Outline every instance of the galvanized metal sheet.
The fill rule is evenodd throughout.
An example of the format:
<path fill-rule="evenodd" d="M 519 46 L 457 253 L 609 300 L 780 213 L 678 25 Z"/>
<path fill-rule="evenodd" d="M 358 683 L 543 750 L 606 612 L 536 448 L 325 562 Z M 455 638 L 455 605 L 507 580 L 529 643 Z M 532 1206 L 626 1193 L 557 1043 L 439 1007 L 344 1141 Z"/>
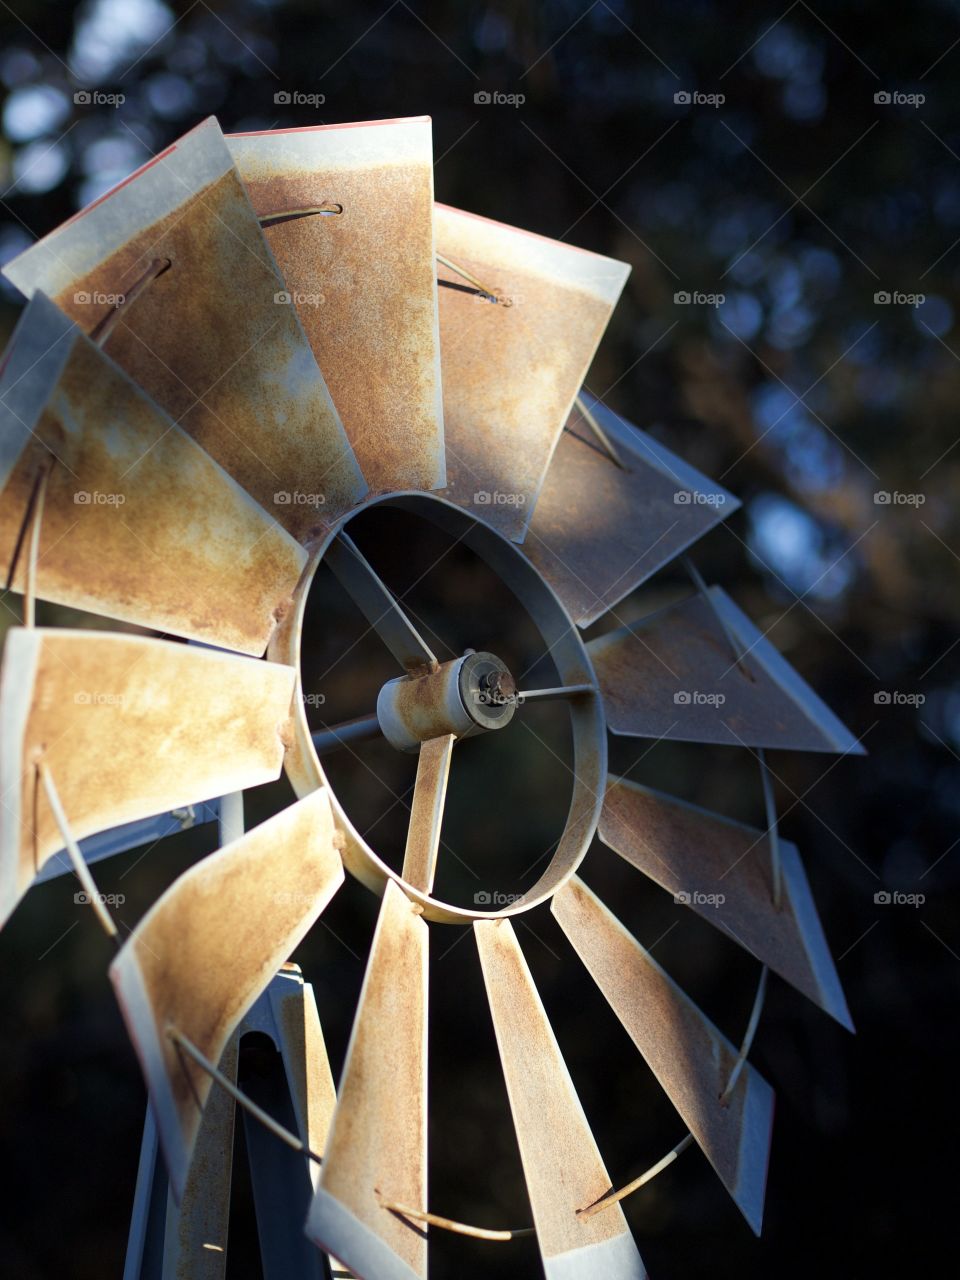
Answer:
<path fill-rule="evenodd" d="M 205 121 L 104 196 L 5 266 L 5 275 L 28 296 L 41 288 L 87 333 L 115 308 L 155 261 L 172 263 L 127 307 L 104 345 L 109 355 L 293 535 L 304 538 L 315 527 L 341 514 L 363 496 L 366 486 L 301 325 L 215 119 Z"/>
<path fill-rule="evenodd" d="M 320 789 L 190 868 L 168 889 L 137 926 L 110 967 L 110 975 L 143 1070 L 158 1125 L 173 1194 L 180 1201 L 201 1116 L 196 1100 L 203 1104 L 214 1085 L 209 1075 L 179 1048 L 167 1032 L 172 1027 L 189 1039 L 209 1061 L 216 1063 L 241 1019 L 318 917 L 344 880 L 328 794 Z"/>
<path fill-rule="evenodd" d="M 343 208 L 338 215 L 294 217 L 269 224 L 266 235 L 368 483 L 374 491 L 436 488 L 445 484 L 440 358 L 433 225 L 432 127 L 428 116 L 228 135 L 227 142 L 257 214 L 262 218 L 330 203 Z"/>
<path fill-rule="evenodd" d="M 312 1202 L 306 1226 L 307 1236 L 364 1280 L 425 1280 L 427 1269 L 426 1230 L 386 1209 L 381 1200 L 427 1209 L 427 1053 L 428 929 L 417 908 L 393 882 L 387 883 L 346 1060 L 330 1136 L 325 1149 L 319 1187 Z"/>
<path fill-rule="evenodd" d="M 250 654 L 262 655 L 277 624 L 276 612 L 291 596 L 306 562 L 306 551 L 178 426 L 174 423 L 42 293 L 37 291 L 21 317 L 0 380 L 0 454 L 21 446 L 0 489 L 0 561 L 6 577 L 18 544 L 38 473 L 52 460 L 43 508 L 37 568 L 37 595 L 54 602 Z M 54 377 L 39 367 L 22 369 L 21 346 L 29 352 L 53 343 L 63 358 Z M 19 554 L 13 587 L 25 590 L 28 556 Z"/>
<path fill-rule="evenodd" d="M 447 473 L 446 496 L 517 542 L 522 541 L 561 432 L 630 270 L 626 264 L 439 204 L 435 212 L 437 252 L 468 271 L 509 305 L 496 304 L 458 288 L 440 287 L 439 299 Z M 463 286 L 457 275 L 441 265 L 439 278 Z"/>
<path fill-rule="evenodd" d="M 63 847 L 63 839 L 36 775 L 41 759 L 50 772 L 75 838 L 277 778 L 282 766 L 296 672 L 290 667 L 167 641 L 100 632 L 15 628 L 7 632 L 0 679 L 0 924 L 5 920 L 48 858 Z"/>
<path fill-rule="evenodd" d="M 626 469 L 619 467 L 606 454 L 575 406 L 561 435 L 525 538 L 523 550 L 582 628 L 591 624 L 741 505 L 735 497 L 587 393 L 580 392 L 588 408 L 611 439 Z"/>
<path fill-rule="evenodd" d="M 554 896 L 551 909 L 578 954 L 756 1234 L 761 1225 L 773 1112 L 773 1092 L 759 1074 L 747 1063 L 726 1102 L 721 1101 L 739 1053 L 582 881 L 575 877 Z"/>
<path fill-rule="evenodd" d="M 576 1276 L 601 1276 L 608 1280 L 642 1280 L 646 1273 L 619 1203 L 591 1217 L 579 1216 L 577 1211 L 588 1207 L 610 1191 L 611 1183 L 510 921 L 475 922 L 474 929 L 543 1263 L 548 1280 L 572 1280 Z"/>
<path fill-rule="evenodd" d="M 798 850 L 794 844 L 779 838 L 782 896 L 779 910 L 774 906 L 770 848 L 767 834 L 621 778 L 611 778 L 601 814 L 599 834 L 604 843 L 686 905 L 732 938 L 850 1030 L 854 1029 L 836 970 L 829 951 Z"/>
<path fill-rule="evenodd" d="M 739 650 L 746 673 L 738 667 L 730 641 L 709 602 L 698 594 L 594 640 L 587 645 L 601 687 L 609 728 L 616 734 L 755 747 L 863 754 L 863 748 L 806 683 L 720 588 L 714 585 L 709 593 Z"/>

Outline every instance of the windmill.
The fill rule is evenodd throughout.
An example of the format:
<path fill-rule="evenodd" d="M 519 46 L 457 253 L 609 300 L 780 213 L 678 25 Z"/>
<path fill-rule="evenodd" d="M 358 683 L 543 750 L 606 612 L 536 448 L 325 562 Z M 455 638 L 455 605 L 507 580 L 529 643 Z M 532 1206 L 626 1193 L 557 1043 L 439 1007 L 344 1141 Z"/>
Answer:
<path fill-rule="evenodd" d="M 456 1224 L 433 1212 L 426 1183 L 428 952 L 438 924 L 473 930 L 545 1271 L 549 1277 L 646 1275 L 620 1201 L 696 1141 L 753 1229 L 760 1231 L 773 1092 L 747 1060 L 771 969 L 847 1026 L 850 1020 L 797 850 L 778 835 L 765 749 L 858 753 L 859 744 L 725 593 L 688 562 L 691 596 L 635 623 L 619 623 L 618 604 L 737 507 L 735 498 L 583 391 L 583 380 L 629 272 L 623 263 L 434 203 L 429 119 L 381 121 L 227 136 L 210 118 L 4 269 L 28 299 L 0 370 L 0 548 L 10 584 L 25 596 L 25 625 L 8 633 L 0 679 L 0 921 L 36 881 L 61 868 L 76 871 L 106 931 L 118 936 L 89 864 L 220 798 L 223 846 L 179 877 L 120 946 L 109 972 L 142 1067 L 174 1202 L 203 1194 L 196 1153 L 230 1077 L 234 1038 L 349 873 L 382 899 L 336 1101 L 319 1024 L 300 1012 L 298 1078 L 327 1098 L 288 1138 L 312 1170 L 306 1238 L 363 1280 L 426 1277 L 429 1230 L 448 1228 L 494 1239 L 514 1234 Z M 537 700 L 560 701 L 568 711 L 574 758 L 567 824 L 536 884 L 497 910 L 443 901 L 433 893 L 446 788 L 462 739 L 503 732 Z M 643 1177 L 614 1191 L 511 921 L 546 905 L 688 1127 L 689 1136 Z M 495 651 L 469 651 L 442 663 L 349 533 L 352 519 L 380 506 L 433 523 L 479 556 L 523 603 L 549 651 L 556 679 L 528 689 Z M 702 913 L 761 962 L 757 999 L 742 1045 L 729 1042 L 577 874 L 595 836 L 616 855 Z M 397 662 L 368 716 L 315 733 L 306 714 L 301 674 L 305 605 L 320 565 L 329 568 Z M 607 733 L 748 747 L 759 756 L 768 825 L 756 831 L 607 773 Z M 326 778 L 324 753 L 375 733 L 418 760 L 403 867 L 392 867 L 358 831 Z M 236 819 L 238 795 L 285 772 L 298 799 L 249 832 Z M 154 635 L 35 626 L 36 597 L 111 617 Z M 615 624 L 586 644 L 580 630 L 603 619 Z M 703 908 L 723 876 L 725 910 Z"/>

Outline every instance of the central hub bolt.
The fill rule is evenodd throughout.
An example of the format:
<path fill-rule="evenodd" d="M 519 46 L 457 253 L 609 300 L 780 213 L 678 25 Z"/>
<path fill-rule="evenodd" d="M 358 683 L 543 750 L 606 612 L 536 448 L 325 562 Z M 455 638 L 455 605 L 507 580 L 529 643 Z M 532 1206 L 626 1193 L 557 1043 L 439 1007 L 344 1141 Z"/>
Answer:
<path fill-rule="evenodd" d="M 377 715 L 383 735 L 399 750 L 411 752 L 419 750 L 420 742 L 451 733 L 460 739 L 487 730 L 503 728 L 510 722 L 516 709 L 516 682 L 503 662 L 490 652 L 469 652 L 461 658 L 442 664 L 437 671 L 418 676 L 406 676 L 390 681 L 381 688 L 377 704 Z"/>

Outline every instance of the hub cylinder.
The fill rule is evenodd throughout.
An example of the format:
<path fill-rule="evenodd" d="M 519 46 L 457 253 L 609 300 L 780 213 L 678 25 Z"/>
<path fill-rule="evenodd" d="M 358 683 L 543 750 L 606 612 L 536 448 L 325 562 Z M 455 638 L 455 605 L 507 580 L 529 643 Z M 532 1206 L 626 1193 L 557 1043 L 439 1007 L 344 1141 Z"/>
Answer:
<path fill-rule="evenodd" d="M 422 741 L 447 734 L 461 738 L 486 730 L 502 728 L 512 719 L 516 706 L 513 681 L 507 668 L 495 655 L 488 653 L 469 653 L 457 659 L 441 664 L 436 671 L 417 676 L 404 676 L 388 682 L 381 688 L 377 703 L 377 717 L 383 734 L 396 749 L 407 752 L 418 751 Z"/>

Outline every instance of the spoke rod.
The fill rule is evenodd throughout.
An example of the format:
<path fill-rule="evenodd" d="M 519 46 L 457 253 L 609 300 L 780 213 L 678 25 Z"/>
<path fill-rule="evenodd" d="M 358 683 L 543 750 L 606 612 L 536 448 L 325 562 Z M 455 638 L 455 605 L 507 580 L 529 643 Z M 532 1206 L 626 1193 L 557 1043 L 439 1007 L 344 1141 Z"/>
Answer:
<path fill-rule="evenodd" d="M 319 755 L 327 754 L 349 744 L 378 737 L 382 732 L 377 715 L 373 714 L 367 716 L 359 717 L 316 731 L 312 735 L 313 746 Z"/>
<path fill-rule="evenodd" d="M 447 734 L 422 742 L 420 750 L 403 866 L 403 878 L 415 887 L 429 894 L 433 889 L 445 799 L 455 735 Z"/>
<path fill-rule="evenodd" d="M 410 672 L 438 669 L 438 661 L 397 601 L 349 536 L 341 531 L 328 546 L 324 560 L 364 615 L 369 623 L 400 663 Z"/>
<path fill-rule="evenodd" d="M 589 684 L 579 684 L 550 688 L 526 690 L 518 692 L 515 696 L 519 705 L 529 701 L 547 701 L 567 699 L 597 693 L 596 687 Z"/>

